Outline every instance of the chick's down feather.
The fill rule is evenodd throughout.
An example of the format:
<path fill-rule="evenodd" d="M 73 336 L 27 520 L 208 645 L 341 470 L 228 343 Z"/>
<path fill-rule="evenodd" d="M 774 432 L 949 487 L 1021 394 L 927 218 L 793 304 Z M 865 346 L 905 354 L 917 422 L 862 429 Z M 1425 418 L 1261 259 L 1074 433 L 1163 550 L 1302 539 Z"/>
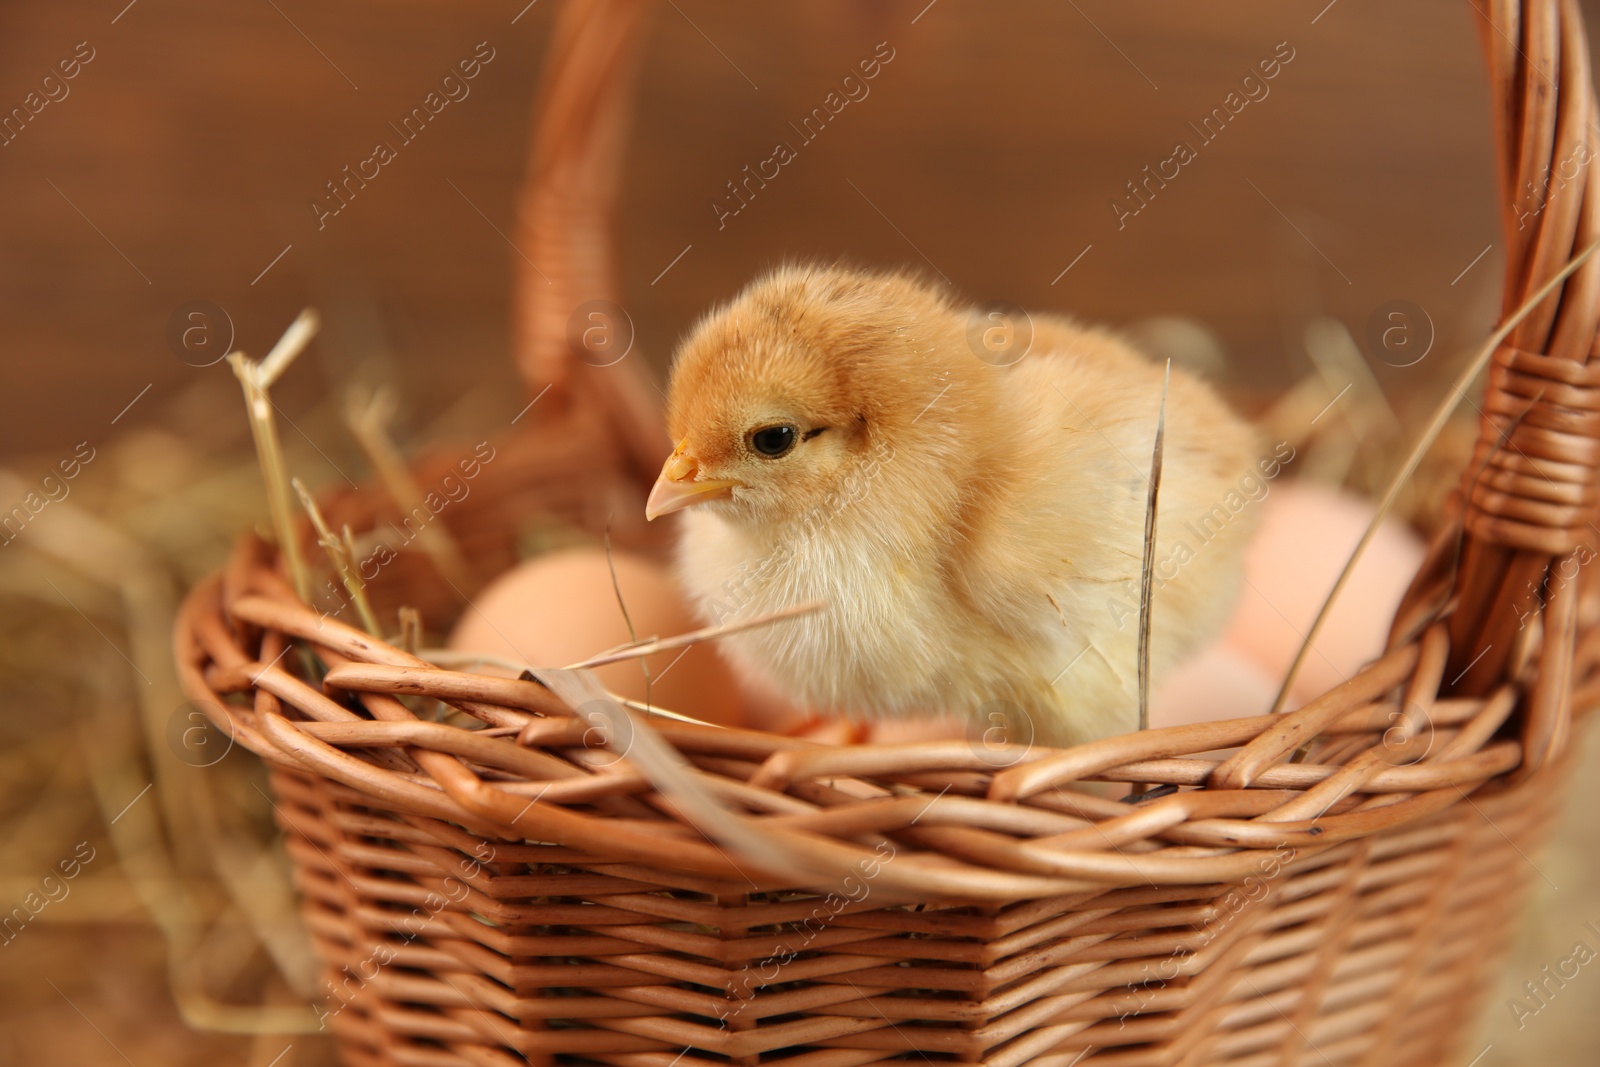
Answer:
<path fill-rule="evenodd" d="M 1067 745 L 1130 730 L 1137 724 L 1137 638 L 1148 477 L 1164 373 L 1112 334 L 1059 318 L 1034 317 L 1027 355 L 1003 367 L 970 341 L 975 314 L 916 278 L 825 267 L 790 266 L 761 278 L 698 324 L 679 348 L 672 367 L 668 420 L 675 448 L 650 498 L 650 517 L 683 509 L 678 559 L 681 582 L 710 622 L 746 618 L 815 598 L 828 603 L 822 612 L 729 636 L 720 643 L 738 671 L 815 711 L 867 718 L 955 713 L 983 726 L 1003 725 L 1011 741 Z M 1154 680 L 1227 620 L 1240 579 L 1240 554 L 1256 519 L 1245 498 L 1256 479 L 1257 436 L 1207 385 L 1174 369 L 1167 397 L 1152 609 L 1151 666 Z"/>

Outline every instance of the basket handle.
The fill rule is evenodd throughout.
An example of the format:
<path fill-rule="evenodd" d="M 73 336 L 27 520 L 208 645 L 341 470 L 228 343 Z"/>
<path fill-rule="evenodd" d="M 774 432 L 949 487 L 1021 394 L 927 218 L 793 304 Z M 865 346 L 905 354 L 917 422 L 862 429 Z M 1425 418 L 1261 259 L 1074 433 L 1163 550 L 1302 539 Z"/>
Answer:
<path fill-rule="evenodd" d="M 639 55 L 651 5 L 649 0 L 569 0 L 561 9 L 547 55 L 536 104 L 531 158 L 517 205 L 515 245 L 526 254 L 514 260 L 514 340 L 516 363 L 531 396 L 550 388 L 549 404 L 596 402 L 620 435 L 635 474 L 650 483 L 668 449 L 662 411 L 633 338 L 633 322 L 619 303 L 614 241 L 615 207 L 631 119 Z M 593 327 L 605 332 L 606 342 L 627 353 L 611 363 L 615 348 L 601 355 L 586 344 Z"/>
<path fill-rule="evenodd" d="M 1572 648 L 1576 633 L 1576 580 L 1570 564 L 1594 541 L 1596 505 L 1600 498 L 1600 360 L 1593 360 L 1600 321 L 1600 259 L 1590 258 L 1522 321 L 1494 355 L 1481 413 L 1479 440 L 1463 484 L 1465 532 L 1456 591 L 1459 603 L 1450 621 L 1452 660 L 1445 677 L 1459 677 L 1455 691 L 1479 695 L 1522 672 L 1530 643 L 1522 635 L 1531 617 L 1544 625 L 1538 677 L 1521 713 L 1526 765 L 1535 769 L 1561 753 L 1570 727 Z M 1486 11 L 1475 4 L 1489 69 L 1506 249 L 1504 308 L 1513 309 L 1600 235 L 1600 169 L 1596 169 L 1596 104 L 1582 17 L 1576 0 L 1489 0 Z"/>

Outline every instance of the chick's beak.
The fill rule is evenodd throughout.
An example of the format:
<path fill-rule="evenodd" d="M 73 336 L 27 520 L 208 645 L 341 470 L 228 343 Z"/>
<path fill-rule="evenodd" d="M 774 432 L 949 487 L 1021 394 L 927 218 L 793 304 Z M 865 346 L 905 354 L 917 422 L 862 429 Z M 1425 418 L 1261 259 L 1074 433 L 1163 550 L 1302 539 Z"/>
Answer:
<path fill-rule="evenodd" d="M 680 443 L 666 462 L 648 497 L 645 513 L 648 520 L 709 500 L 729 497 L 733 487 L 741 483 L 733 480 L 699 478 L 699 462 L 686 451 L 687 439 Z"/>

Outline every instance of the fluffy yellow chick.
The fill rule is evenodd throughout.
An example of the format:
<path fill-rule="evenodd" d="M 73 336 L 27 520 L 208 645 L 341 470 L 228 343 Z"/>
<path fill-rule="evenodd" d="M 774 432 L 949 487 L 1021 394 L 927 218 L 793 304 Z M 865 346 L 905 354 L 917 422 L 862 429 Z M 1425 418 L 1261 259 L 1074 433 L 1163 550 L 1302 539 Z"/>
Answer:
<path fill-rule="evenodd" d="M 720 643 L 740 673 L 814 711 L 861 719 L 954 713 L 1015 743 L 1073 744 L 1137 727 L 1137 636 L 1148 478 L 1164 373 L 1111 334 L 1060 319 L 1033 317 L 1031 348 L 1013 363 L 978 344 L 987 321 L 911 276 L 791 265 L 759 279 L 696 326 L 674 357 L 667 409 L 674 449 L 648 499 L 649 519 L 684 508 L 678 555 L 680 581 L 709 621 L 746 618 L 812 599 L 827 601 L 824 611 L 724 638 Z M 1230 507 L 1255 476 L 1256 435 L 1205 384 L 1174 370 L 1168 392 L 1152 615 L 1152 679 L 1222 626 L 1233 604 L 1253 509 Z"/>

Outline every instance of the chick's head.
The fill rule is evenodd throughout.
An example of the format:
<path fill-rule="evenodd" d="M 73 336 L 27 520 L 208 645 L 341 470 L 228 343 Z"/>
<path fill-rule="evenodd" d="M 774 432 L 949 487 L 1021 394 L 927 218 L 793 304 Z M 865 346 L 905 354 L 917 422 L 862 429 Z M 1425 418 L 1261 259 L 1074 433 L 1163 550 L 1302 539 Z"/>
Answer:
<path fill-rule="evenodd" d="M 668 400 L 668 429 L 676 444 L 646 504 L 649 519 L 689 506 L 704 506 L 735 522 L 772 524 L 794 519 L 839 499 L 869 465 L 915 441 L 925 444 L 919 460 L 937 463 L 937 452 L 954 438 L 946 421 L 954 407 L 936 410 L 947 393 L 957 394 L 967 409 L 992 386 L 966 348 L 960 315 L 937 290 L 909 277 L 821 267 L 784 267 L 754 282 L 730 303 L 709 313 L 681 344 L 673 362 Z"/>

